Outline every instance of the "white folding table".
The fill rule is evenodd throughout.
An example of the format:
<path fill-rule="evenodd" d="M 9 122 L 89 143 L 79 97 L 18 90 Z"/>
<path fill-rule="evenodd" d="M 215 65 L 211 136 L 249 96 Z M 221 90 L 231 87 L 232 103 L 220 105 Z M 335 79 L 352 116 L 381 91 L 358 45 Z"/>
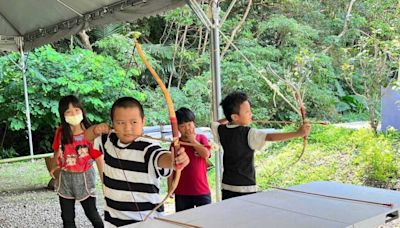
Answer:
<path fill-rule="evenodd" d="M 294 227 L 299 228 L 309 228 L 316 227 L 320 228 L 367 227 L 376 227 L 398 218 L 400 201 L 400 192 L 390 190 L 332 182 L 321 181 L 287 188 L 296 192 L 275 189 L 230 199 L 204 206 L 180 212 L 163 217 L 171 222 L 162 221 L 155 219 L 127 226 L 138 228 L 176 228 L 185 226 L 170 223 L 177 222 L 207 228 L 248 228 L 259 228 L 263 227 L 284 228 Z M 392 206 L 384 206 L 388 203 Z M 322 196 L 317 194 L 327 195 Z"/>

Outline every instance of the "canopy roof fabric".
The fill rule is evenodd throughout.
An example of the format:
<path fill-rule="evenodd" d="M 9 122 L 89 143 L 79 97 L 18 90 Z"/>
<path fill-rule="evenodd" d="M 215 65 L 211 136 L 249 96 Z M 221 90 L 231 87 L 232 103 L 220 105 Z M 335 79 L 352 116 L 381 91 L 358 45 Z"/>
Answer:
<path fill-rule="evenodd" d="M 171 9 L 176 8 L 185 4 L 185 0 L 85 0 L 0 0 L 0 50 L 7 51 L 15 51 L 19 49 L 19 42 L 23 40 L 23 50 L 29 50 L 42 45 L 56 41 L 90 27 L 116 22 L 133 21 L 148 16 L 158 14 Z"/>

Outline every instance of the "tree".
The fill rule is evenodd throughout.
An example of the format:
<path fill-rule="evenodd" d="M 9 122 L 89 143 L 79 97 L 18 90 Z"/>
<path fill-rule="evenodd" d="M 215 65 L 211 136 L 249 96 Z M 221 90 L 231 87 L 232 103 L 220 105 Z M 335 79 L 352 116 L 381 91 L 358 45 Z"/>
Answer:
<path fill-rule="evenodd" d="M 381 40 L 380 31 L 374 31 L 371 36 L 365 36 L 360 39 L 359 43 L 352 48 L 344 49 L 344 53 L 348 55 L 349 63 L 342 64 L 343 75 L 348 86 L 352 92 L 363 99 L 369 115 L 370 126 L 377 132 L 377 128 L 380 120 L 380 112 L 381 88 L 386 87 L 393 81 L 394 77 L 398 71 L 398 63 L 400 60 L 400 43 L 398 39 L 390 40 Z"/>

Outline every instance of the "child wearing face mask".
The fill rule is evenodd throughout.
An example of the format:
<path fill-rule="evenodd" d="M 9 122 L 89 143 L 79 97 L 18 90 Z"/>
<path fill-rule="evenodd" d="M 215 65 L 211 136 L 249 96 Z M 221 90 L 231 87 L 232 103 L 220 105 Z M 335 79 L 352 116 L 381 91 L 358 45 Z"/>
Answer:
<path fill-rule="evenodd" d="M 95 172 L 93 166 L 93 162 L 95 159 L 99 174 L 102 180 L 103 166 L 103 156 L 101 152 L 93 149 L 93 145 L 85 138 L 84 133 L 87 128 L 91 126 L 87 118 L 84 110 L 78 98 L 72 95 L 63 97 L 60 101 L 58 109 L 61 121 L 61 125 L 56 131 L 53 143 L 54 157 L 57 161 L 57 166 L 49 174 L 55 179 L 54 173 L 60 169 L 55 188 L 59 196 L 59 200 L 61 209 L 61 215 L 64 227 L 76 227 L 75 222 L 75 201 L 79 201 L 84 209 L 86 215 L 94 227 L 104 227 L 103 222 L 97 210 L 95 194 Z"/>

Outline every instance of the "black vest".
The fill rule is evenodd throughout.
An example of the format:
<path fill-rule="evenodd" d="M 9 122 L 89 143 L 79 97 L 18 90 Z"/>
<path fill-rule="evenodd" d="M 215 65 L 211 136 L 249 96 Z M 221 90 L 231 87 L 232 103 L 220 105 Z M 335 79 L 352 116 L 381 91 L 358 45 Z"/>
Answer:
<path fill-rule="evenodd" d="M 223 167 L 224 167 L 222 183 L 230 185 L 239 186 L 247 186 L 256 185 L 255 171 L 254 162 L 254 150 L 251 149 L 248 144 L 248 134 L 250 130 L 250 127 L 240 126 L 232 128 L 229 128 L 225 125 L 220 125 L 218 128 L 219 139 L 224 151 L 223 158 Z"/>

